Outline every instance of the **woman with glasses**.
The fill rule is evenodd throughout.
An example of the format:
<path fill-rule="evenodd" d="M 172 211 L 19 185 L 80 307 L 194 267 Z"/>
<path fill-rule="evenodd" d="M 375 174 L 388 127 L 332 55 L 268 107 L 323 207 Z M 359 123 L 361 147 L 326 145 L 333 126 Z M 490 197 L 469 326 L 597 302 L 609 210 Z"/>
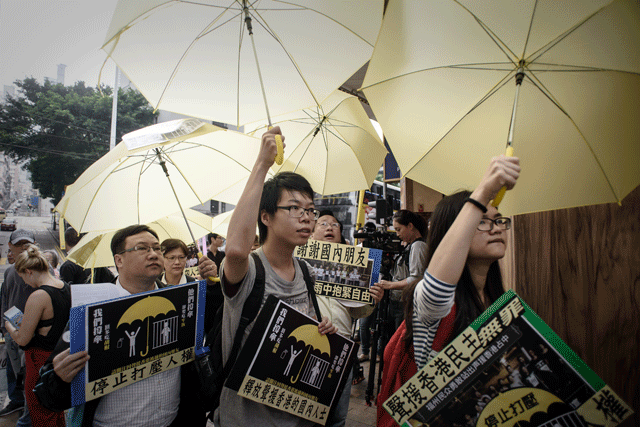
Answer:
<path fill-rule="evenodd" d="M 193 282 L 197 278 L 184 275 L 184 271 L 187 261 L 187 257 L 189 253 L 187 245 L 181 239 L 166 239 L 161 244 L 162 251 L 164 258 L 164 265 L 165 271 L 161 279 L 161 280 L 168 285 L 175 285 Z"/>
<path fill-rule="evenodd" d="M 407 319 L 405 341 L 407 345 L 414 344 L 415 358 L 418 369 L 466 328 L 484 311 L 504 293 L 503 285 L 498 261 L 505 255 L 507 242 L 507 231 L 510 227 L 511 220 L 502 216 L 495 207 L 490 204 L 502 187 L 514 188 L 520 172 L 519 158 L 500 156 L 493 159 L 481 182 L 473 192 L 463 191 L 444 198 L 437 205 L 431 217 L 427 241 L 428 250 L 427 257 L 428 266 L 423 279 L 406 292 L 405 314 Z"/>
<path fill-rule="evenodd" d="M 503 186 L 510 190 L 514 187 L 520 173 L 519 160 L 514 157 L 499 156 L 493 159 L 481 182 L 473 192 L 463 191 L 441 199 L 430 218 L 427 236 L 427 268 L 421 280 L 406 288 L 403 294 L 405 320 L 391 339 L 385 350 L 385 361 L 381 390 L 378 396 L 378 408 L 382 408 L 382 403 L 406 381 L 466 328 L 483 312 L 505 292 L 503 286 L 498 260 L 505 256 L 507 240 L 506 230 L 510 228 L 511 220 L 502 216 L 490 203 Z M 377 426 L 384 427 L 395 425 L 392 418 L 384 411 L 379 409 Z M 457 423 L 465 423 L 463 417 Z"/>

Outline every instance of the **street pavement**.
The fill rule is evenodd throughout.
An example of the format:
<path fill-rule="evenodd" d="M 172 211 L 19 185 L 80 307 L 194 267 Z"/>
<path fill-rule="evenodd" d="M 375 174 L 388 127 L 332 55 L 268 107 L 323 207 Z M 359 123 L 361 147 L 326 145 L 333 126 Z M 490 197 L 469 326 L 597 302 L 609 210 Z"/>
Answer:
<path fill-rule="evenodd" d="M 15 216 L 18 222 L 17 227 L 34 231 L 36 241 L 41 250 L 53 249 L 57 251 L 61 264 L 64 260 L 64 252 L 59 249 L 58 230 L 53 230 L 50 216 L 43 217 L 37 216 Z M 369 407 L 366 403 L 365 397 L 368 381 L 367 380 L 353 386 L 352 390 L 346 427 L 363 427 L 376 426 L 376 408 L 374 403 Z M 8 240 L 11 232 L 5 231 L 0 231 L 0 277 L 4 278 L 4 272 L 9 266 L 6 261 L 8 246 Z M 20 412 L 16 412 L 0 418 L 0 427 L 15 426 Z M 6 383 L 4 367 L 0 367 L 0 402 L 5 402 L 6 396 Z M 365 361 L 362 365 L 367 378 L 368 378 L 370 363 Z M 210 422 L 209 426 L 214 425 Z"/>

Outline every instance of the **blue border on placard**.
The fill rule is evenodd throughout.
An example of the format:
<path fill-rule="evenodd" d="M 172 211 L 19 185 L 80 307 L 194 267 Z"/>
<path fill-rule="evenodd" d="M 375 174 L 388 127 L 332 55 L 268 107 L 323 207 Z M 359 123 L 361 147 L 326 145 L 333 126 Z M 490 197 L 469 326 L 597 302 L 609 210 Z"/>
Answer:
<path fill-rule="evenodd" d="M 373 286 L 373 284 L 378 282 L 380 271 L 383 251 L 379 249 L 373 249 L 369 248 L 369 259 L 372 259 L 374 261 L 372 270 L 371 275 L 371 280 L 369 284 L 369 287 Z"/>
<path fill-rule="evenodd" d="M 206 280 L 202 280 L 198 282 L 197 318 L 196 325 L 195 355 L 198 356 L 209 351 L 209 347 L 202 346 L 205 332 L 204 330 L 206 298 Z"/>
<path fill-rule="evenodd" d="M 86 350 L 86 306 L 71 307 L 69 322 L 70 344 L 70 352 L 71 354 Z M 73 407 L 85 403 L 85 388 L 86 384 L 85 377 L 85 368 L 82 368 L 74 378 L 71 383 L 71 403 Z"/>

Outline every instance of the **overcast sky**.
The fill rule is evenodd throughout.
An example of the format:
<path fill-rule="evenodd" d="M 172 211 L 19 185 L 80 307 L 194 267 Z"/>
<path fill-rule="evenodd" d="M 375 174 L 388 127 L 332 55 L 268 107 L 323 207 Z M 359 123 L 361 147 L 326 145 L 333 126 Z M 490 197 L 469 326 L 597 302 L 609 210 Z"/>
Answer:
<path fill-rule="evenodd" d="M 117 0 L 0 0 L 0 85 L 9 85 L 17 79 L 33 76 L 42 82 L 45 76 L 56 80 L 58 64 L 66 64 L 65 85 L 70 85 L 82 79 L 89 86 L 98 85 L 98 74 L 107 55 L 100 49 L 104 39 Z M 103 72 L 101 82 L 113 87 L 115 67 L 112 60 L 108 60 Z"/>

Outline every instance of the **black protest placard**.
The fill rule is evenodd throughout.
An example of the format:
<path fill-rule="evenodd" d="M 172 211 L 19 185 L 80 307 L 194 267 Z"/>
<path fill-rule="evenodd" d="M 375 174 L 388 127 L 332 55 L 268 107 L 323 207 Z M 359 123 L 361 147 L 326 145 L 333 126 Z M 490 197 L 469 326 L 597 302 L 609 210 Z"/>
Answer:
<path fill-rule="evenodd" d="M 237 391 L 240 396 L 315 422 L 324 426 L 331 410 L 339 398 L 347 380 L 357 353 L 357 345 L 352 341 L 337 334 L 319 335 L 318 330 L 318 322 L 296 310 L 282 301 L 270 295 L 261 311 L 229 377 L 225 386 Z"/>
<path fill-rule="evenodd" d="M 516 294 L 509 290 L 455 339 L 433 358 L 406 383 L 384 402 L 383 406 L 400 426 L 427 425 L 431 427 L 460 426 L 496 427 L 571 426 L 615 426 L 634 413 Z"/>
<path fill-rule="evenodd" d="M 317 295 L 348 301 L 366 304 L 373 304 L 373 299 L 369 292 L 370 286 L 378 281 L 382 255 L 381 250 L 328 242 L 309 240 L 307 244 L 296 248 L 294 255 L 307 261 L 312 268 L 312 272 L 316 280 L 314 289 Z"/>
<path fill-rule="evenodd" d="M 95 399 L 149 377 L 192 361 L 201 350 L 204 324 L 205 281 L 169 287 L 116 299 L 72 308 L 70 316 L 71 353 L 87 349 L 90 357 L 84 368 L 72 381 L 72 402 L 74 406 Z"/>

